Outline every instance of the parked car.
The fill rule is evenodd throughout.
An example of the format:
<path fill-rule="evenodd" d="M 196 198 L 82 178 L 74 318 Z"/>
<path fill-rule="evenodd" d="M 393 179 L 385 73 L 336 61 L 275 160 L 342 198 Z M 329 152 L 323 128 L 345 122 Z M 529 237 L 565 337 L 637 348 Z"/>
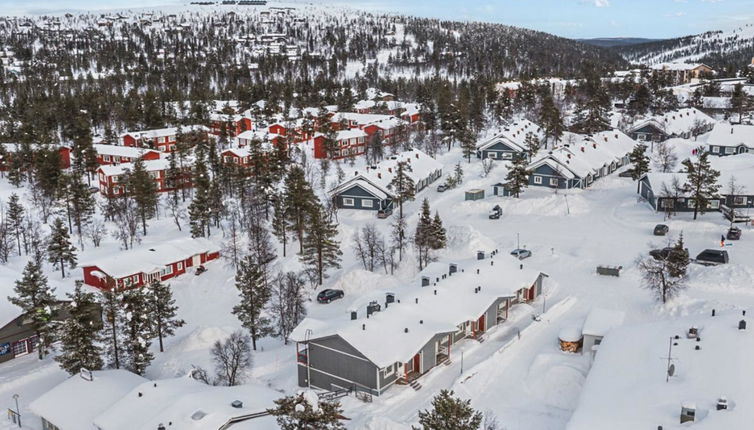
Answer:
<path fill-rule="evenodd" d="M 387 208 L 378 210 L 377 214 L 377 218 L 384 219 L 392 215 L 393 211 L 392 207 Z"/>
<path fill-rule="evenodd" d="M 502 209 L 499 205 L 495 205 L 489 213 L 489 219 L 499 219 L 502 215 Z"/>
<path fill-rule="evenodd" d="M 649 255 L 657 260 L 663 260 L 668 258 L 672 252 L 677 252 L 676 248 L 672 247 L 664 247 L 666 248 L 650 250 Z M 683 251 L 688 258 L 688 249 L 684 249 Z"/>
<path fill-rule="evenodd" d="M 448 190 L 450 188 L 445 184 L 441 184 L 437 186 L 437 192 L 444 192 Z"/>
<path fill-rule="evenodd" d="M 533 253 L 529 250 L 525 249 L 514 249 L 511 253 L 512 256 L 516 257 L 520 260 L 531 257 Z"/>
<path fill-rule="evenodd" d="M 669 228 L 667 225 L 663 224 L 659 224 L 654 227 L 653 234 L 656 236 L 664 236 L 669 232 Z"/>
<path fill-rule="evenodd" d="M 700 264 L 705 265 L 716 265 L 727 264 L 729 260 L 728 252 L 725 250 L 707 249 L 698 254 L 695 261 Z"/>
<path fill-rule="evenodd" d="M 198 266 L 195 272 L 195 275 L 200 275 L 207 271 L 206 267 L 203 265 L 199 265 L 201 266 Z"/>
<path fill-rule="evenodd" d="M 88 188 L 89 192 L 93 194 L 99 192 L 99 188 L 94 186 L 92 186 Z"/>
<path fill-rule="evenodd" d="M 344 297 L 344 293 L 342 290 L 334 289 L 326 289 L 317 294 L 317 302 L 326 304 L 331 302 L 334 300 L 340 299 Z"/>
<path fill-rule="evenodd" d="M 730 227 L 726 235 L 726 239 L 729 240 L 740 240 L 741 238 L 742 232 L 740 228 L 736 227 Z"/>

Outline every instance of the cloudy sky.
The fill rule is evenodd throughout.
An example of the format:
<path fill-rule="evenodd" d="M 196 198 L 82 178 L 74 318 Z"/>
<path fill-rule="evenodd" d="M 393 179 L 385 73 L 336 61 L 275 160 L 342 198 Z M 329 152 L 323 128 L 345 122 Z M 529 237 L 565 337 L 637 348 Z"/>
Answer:
<path fill-rule="evenodd" d="M 567 37 L 637 37 L 662 38 L 679 36 L 719 29 L 728 29 L 754 23 L 754 0 L 380 0 L 307 0 L 308 3 L 331 3 L 378 11 L 388 11 L 446 19 L 491 21 L 540 30 Z M 0 0 L 0 15 L 135 7 L 186 3 L 178 0 Z"/>

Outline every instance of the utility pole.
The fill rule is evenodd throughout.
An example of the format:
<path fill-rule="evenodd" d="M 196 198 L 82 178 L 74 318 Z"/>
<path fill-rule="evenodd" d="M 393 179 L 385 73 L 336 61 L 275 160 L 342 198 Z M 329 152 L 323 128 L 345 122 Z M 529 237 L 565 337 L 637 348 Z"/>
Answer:
<path fill-rule="evenodd" d="M 23 427 L 22 426 L 21 421 L 21 417 L 20 410 L 18 402 L 19 395 L 17 394 L 15 394 L 12 396 L 15 402 L 16 407 L 17 423 L 19 428 Z"/>

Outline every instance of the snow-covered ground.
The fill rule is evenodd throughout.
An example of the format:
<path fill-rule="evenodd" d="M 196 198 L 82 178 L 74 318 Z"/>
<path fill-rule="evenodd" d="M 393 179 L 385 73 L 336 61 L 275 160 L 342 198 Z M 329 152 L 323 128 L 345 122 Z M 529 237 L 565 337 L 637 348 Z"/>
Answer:
<path fill-rule="evenodd" d="M 565 326 L 579 326 L 593 307 L 624 310 L 627 324 L 687 315 L 706 314 L 712 309 L 734 309 L 754 306 L 754 278 L 752 230 L 745 226 L 742 240 L 728 248 L 732 263 L 726 267 L 690 266 L 689 288 L 665 307 L 656 303 L 649 292 L 641 288 L 635 260 L 652 248 L 664 246 L 682 231 L 692 257 L 705 248 L 719 247 L 719 237 L 728 225 L 719 213 L 708 213 L 695 222 L 685 213 L 668 221 L 637 198 L 635 182 L 615 175 L 600 180 L 588 190 L 556 191 L 528 188 L 520 199 L 490 197 L 492 185 L 504 178 L 505 166 L 497 165 L 487 177 L 481 177 L 481 164 L 475 159 L 468 165 L 457 148 L 438 157 L 447 176 L 459 160 L 465 171 L 463 185 L 440 194 L 431 186 L 405 207 L 411 230 L 415 226 L 422 198 L 428 198 L 433 211 L 437 209 L 449 232 L 449 248 L 438 254 L 438 258 L 469 258 L 479 249 L 497 248 L 504 252 L 517 246 L 517 242 L 534 252 L 527 264 L 547 273 L 545 296 L 529 306 L 520 306 L 509 322 L 493 329 L 484 343 L 464 341 L 453 350 L 452 364 L 435 368 L 421 379 L 423 387 L 418 393 L 408 386 L 397 386 L 368 405 L 350 396 L 342 400 L 348 429 L 407 429 L 417 421 L 417 411 L 427 408 L 435 392 L 448 387 L 461 396 L 471 398 L 473 407 L 496 414 L 502 427 L 509 430 L 547 430 L 564 428 L 577 403 L 590 363 L 590 357 L 559 352 L 557 334 Z M 166 342 L 166 353 L 159 353 L 145 376 L 152 379 L 185 375 L 194 365 L 212 368 L 208 351 L 213 343 L 241 326 L 230 311 L 238 300 L 233 271 L 222 260 L 207 264 L 208 272 L 200 276 L 186 275 L 171 282 L 182 317 L 188 323 Z M 391 220 L 379 220 L 371 213 L 341 210 L 338 215 L 344 260 L 342 269 L 331 272 L 325 286 L 344 289 L 347 298 L 324 306 L 311 301 L 308 314 L 319 319 L 348 312 L 350 298 L 376 287 L 394 286 L 397 291 L 419 272 L 412 251 L 393 276 L 364 271 L 350 249 L 353 232 L 371 222 L 387 237 Z M 40 362 L 33 355 L 0 364 L 0 408 L 14 407 L 12 395 L 18 393 L 25 428 L 39 430 L 42 423 L 28 411 L 28 403 L 67 377 L 50 357 Z M 285 395 L 297 392 L 295 347 L 268 337 L 260 342 L 246 383 L 264 385 Z M 142 246 L 189 235 L 187 231 L 179 232 L 167 215 L 152 221 Z M 0 297 L 9 296 L 26 260 L 15 256 L 1 273 Z M 109 237 L 100 249 L 88 244 L 78 259 L 82 263 L 118 249 L 118 241 Z M 597 265 L 623 265 L 621 278 L 602 277 L 594 273 Z M 483 187 L 489 196 L 483 201 L 464 202 L 464 190 Z M 300 267 L 296 255 L 277 259 L 277 270 L 295 270 Z M 670 226 L 670 238 L 652 237 L 653 226 L 662 221 Z M 682 159 L 697 143 L 673 141 Z M 500 220 L 488 220 L 487 211 L 497 203 L 504 208 Z M 4 179 L 0 180 L 0 197 L 5 201 L 13 189 Z M 82 271 L 74 269 L 75 277 L 59 282 L 61 290 L 71 287 Z M 61 273 L 45 268 L 50 279 L 59 281 Z M 0 419 L 0 430 L 13 428 L 9 422 Z M 220 231 L 210 239 L 221 243 Z M 542 314 L 536 321 L 530 316 Z"/>

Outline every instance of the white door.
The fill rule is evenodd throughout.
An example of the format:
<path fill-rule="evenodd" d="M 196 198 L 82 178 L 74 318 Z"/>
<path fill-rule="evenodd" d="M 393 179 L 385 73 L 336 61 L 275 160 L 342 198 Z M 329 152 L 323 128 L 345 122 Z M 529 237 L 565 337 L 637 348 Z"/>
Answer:
<path fill-rule="evenodd" d="M 192 266 L 196 267 L 197 266 L 201 265 L 201 258 L 200 254 L 197 254 L 193 256 Z"/>

